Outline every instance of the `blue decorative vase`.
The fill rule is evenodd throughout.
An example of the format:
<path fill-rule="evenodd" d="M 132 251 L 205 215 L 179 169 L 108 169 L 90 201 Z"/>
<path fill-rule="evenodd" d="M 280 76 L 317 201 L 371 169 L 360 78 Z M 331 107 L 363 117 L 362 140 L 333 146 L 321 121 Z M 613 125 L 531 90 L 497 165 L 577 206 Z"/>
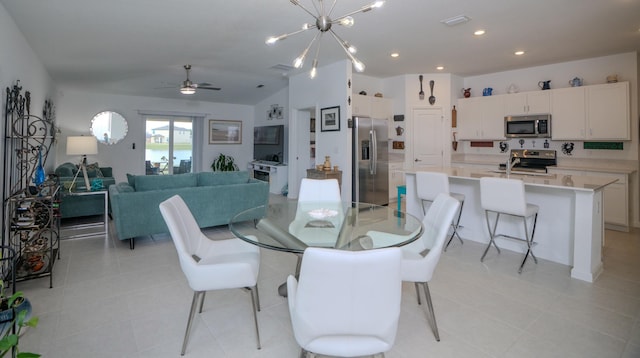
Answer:
<path fill-rule="evenodd" d="M 38 165 L 36 168 L 34 176 L 33 181 L 36 186 L 39 186 L 45 181 L 46 177 L 45 171 L 42 164 L 42 148 L 40 145 L 39 150 L 39 156 Z"/>

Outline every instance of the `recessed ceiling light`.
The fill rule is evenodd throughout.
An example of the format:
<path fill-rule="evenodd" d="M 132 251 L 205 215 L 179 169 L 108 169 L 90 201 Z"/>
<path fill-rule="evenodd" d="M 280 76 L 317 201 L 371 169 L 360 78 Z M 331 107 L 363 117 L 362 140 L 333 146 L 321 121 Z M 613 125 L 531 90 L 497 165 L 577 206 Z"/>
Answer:
<path fill-rule="evenodd" d="M 514 54 L 518 56 L 522 55 L 526 52 L 522 51 L 516 51 Z"/>
<path fill-rule="evenodd" d="M 395 52 L 393 54 L 392 52 L 390 56 L 394 58 L 395 58 L 399 57 L 399 53 Z"/>
<path fill-rule="evenodd" d="M 438 70 L 444 70 L 444 67 L 443 66 L 439 66 L 435 68 Z"/>
<path fill-rule="evenodd" d="M 474 35 L 479 36 L 483 35 L 485 34 L 485 30 L 480 29 L 480 30 L 475 31 L 474 34 Z"/>

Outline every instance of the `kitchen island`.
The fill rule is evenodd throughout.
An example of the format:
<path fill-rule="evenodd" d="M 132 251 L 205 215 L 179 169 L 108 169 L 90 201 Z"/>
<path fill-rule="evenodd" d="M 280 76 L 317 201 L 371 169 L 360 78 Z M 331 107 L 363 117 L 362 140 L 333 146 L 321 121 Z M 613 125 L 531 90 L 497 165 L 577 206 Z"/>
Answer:
<path fill-rule="evenodd" d="M 523 180 L 528 202 L 539 206 L 539 215 L 534 240 L 537 244 L 534 248 L 534 254 L 540 258 L 571 266 L 571 277 L 592 283 L 602 271 L 602 248 L 604 237 L 603 200 L 603 191 L 604 187 L 617 181 L 609 178 L 552 174 L 512 174 L 510 178 Z M 498 173 L 481 169 L 465 168 L 440 168 L 426 167 L 406 172 L 406 209 L 409 214 L 422 218 L 423 214 L 421 201 L 416 194 L 416 179 L 415 172 L 419 170 L 444 173 L 449 176 L 451 192 L 463 193 L 466 197 L 458 232 L 463 239 L 489 244 L 489 237 L 484 212 L 481 206 L 479 179 L 483 177 L 507 177 L 506 173 Z M 498 232 L 521 232 L 521 222 L 506 216 L 498 227 Z M 524 253 L 524 246 L 514 241 L 498 239 L 498 244 L 501 248 Z M 488 257 L 495 254 L 494 250 Z"/>

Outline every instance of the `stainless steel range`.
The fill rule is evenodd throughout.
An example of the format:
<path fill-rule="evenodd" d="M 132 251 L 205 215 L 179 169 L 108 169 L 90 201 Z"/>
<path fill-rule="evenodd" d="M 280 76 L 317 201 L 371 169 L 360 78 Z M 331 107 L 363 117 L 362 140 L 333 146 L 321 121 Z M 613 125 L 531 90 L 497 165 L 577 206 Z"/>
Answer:
<path fill-rule="evenodd" d="M 543 150 L 521 149 L 514 149 L 510 151 L 510 163 L 512 163 L 512 171 L 542 173 L 547 173 L 547 167 L 557 165 L 557 155 L 555 150 Z M 500 170 L 506 170 L 506 163 L 498 165 Z"/>

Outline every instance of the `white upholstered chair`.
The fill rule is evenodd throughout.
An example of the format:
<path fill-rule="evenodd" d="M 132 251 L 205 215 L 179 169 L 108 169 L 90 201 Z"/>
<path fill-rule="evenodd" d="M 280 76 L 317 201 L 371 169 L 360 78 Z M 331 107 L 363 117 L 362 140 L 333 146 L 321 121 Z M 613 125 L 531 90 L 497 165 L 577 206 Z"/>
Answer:
<path fill-rule="evenodd" d="M 257 287 L 257 280 L 260 262 L 260 255 L 259 248 L 237 238 L 221 240 L 211 240 L 202 233 L 188 207 L 180 196 L 176 195 L 160 203 L 160 211 L 168 227 L 178 254 L 180 265 L 194 293 L 181 353 L 184 356 L 197 305 L 199 300 L 199 312 L 202 312 L 204 298 L 206 291 L 236 288 L 246 288 L 250 292 L 257 340 L 257 348 L 261 349 L 256 309 L 260 309 Z"/>
<path fill-rule="evenodd" d="M 459 201 L 446 194 L 442 193 L 438 195 L 430 206 L 423 220 L 423 224 L 424 230 L 422 236 L 417 240 L 409 244 L 402 247 L 402 281 L 414 282 L 417 295 L 418 304 L 421 304 L 419 285 L 423 287 L 429 313 L 428 317 L 436 340 L 440 341 L 434 310 L 428 284 L 432 277 L 442 252 L 444 243 L 448 235 L 448 228 L 460 205 Z"/>
<path fill-rule="evenodd" d="M 341 200 L 340 188 L 337 179 L 316 179 L 302 178 L 298 198 L 298 202 L 340 202 Z"/>
<path fill-rule="evenodd" d="M 304 254 L 299 280 L 289 275 L 287 282 L 289 295 L 288 299 L 292 325 L 295 338 L 302 349 L 301 358 L 308 353 L 342 357 L 352 357 L 384 353 L 392 348 L 395 340 L 400 312 L 401 294 L 401 253 L 399 248 L 390 248 L 360 251 L 348 251 L 320 248 L 307 248 Z"/>
<path fill-rule="evenodd" d="M 444 193 L 452 197 L 460 202 L 460 206 L 457 217 L 452 221 L 451 226 L 453 231 L 445 246 L 444 251 L 446 251 L 455 236 L 456 236 L 462 244 L 463 242 L 457 231 L 459 224 L 464 204 L 465 196 L 464 194 L 456 193 L 451 193 L 449 187 L 449 179 L 447 175 L 443 173 L 418 171 L 416 174 L 416 187 L 417 195 L 420 199 L 424 214 L 426 211 L 425 204 L 432 204 L 439 193 Z"/>
<path fill-rule="evenodd" d="M 500 250 L 494 239 L 500 236 L 515 240 L 522 241 L 526 244 L 526 252 L 518 271 L 520 274 L 529 256 L 531 256 L 537 265 L 537 260 L 532 250 L 538 212 L 538 206 L 526 202 L 524 184 L 522 180 L 505 178 L 482 177 L 480 181 L 481 205 L 484 210 L 488 229 L 490 236 L 490 241 L 485 250 L 481 258 L 482 263 L 488 251 L 493 244 L 500 254 Z M 521 218 L 524 226 L 524 238 L 503 234 L 496 234 L 497 227 L 501 214 L 504 214 Z M 493 225 L 490 221 L 490 213 L 495 213 L 495 218 Z"/>

